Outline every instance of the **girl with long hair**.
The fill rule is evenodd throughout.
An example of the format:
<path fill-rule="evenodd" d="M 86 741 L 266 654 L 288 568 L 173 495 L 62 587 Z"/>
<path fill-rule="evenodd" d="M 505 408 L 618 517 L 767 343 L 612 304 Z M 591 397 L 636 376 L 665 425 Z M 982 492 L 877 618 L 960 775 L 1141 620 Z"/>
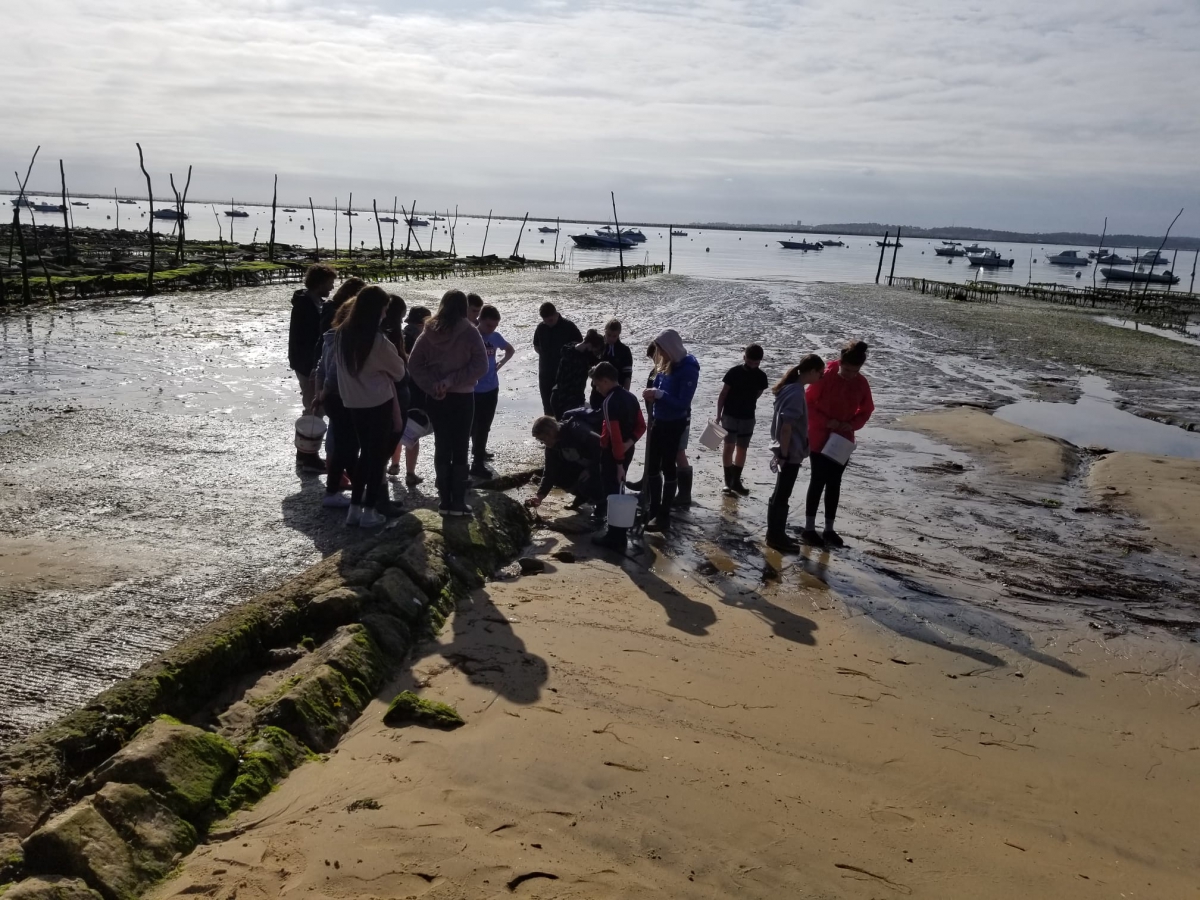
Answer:
<path fill-rule="evenodd" d="M 469 444 L 474 412 L 474 387 L 488 369 L 488 358 L 483 339 L 468 317 L 468 301 L 465 292 L 455 289 L 445 293 L 435 315 L 426 322 L 424 329 L 414 344 L 409 363 L 413 381 L 428 397 L 426 408 L 434 431 L 436 484 L 439 496 L 439 512 L 448 516 L 463 516 L 472 514 L 465 500 L 470 478 Z"/>
<path fill-rule="evenodd" d="M 360 448 L 358 463 L 352 476 L 352 492 L 347 524 L 371 527 L 383 524 L 389 516 L 398 514 L 399 509 L 386 495 L 385 468 L 397 438 L 399 424 L 394 382 L 403 379 L 407 369 L 405 362 L 380 329 L 390 300 L 387 291 L 373 284 L 358 293 L 345 320 L 338 328 L 338 384 L 342 402 L 349 411 Z"/>
<path fill-rule="evenodd" d="M 342 402 L 338 386 L 337 329 L 346 319 L 353 306 L 353 298 L 340 306 L 334 316 L 330 327 L 324 335 L 316 371 L 317 396 L 320 405 L 329 420 L 329 428 L 326 434 L 326 450 L 327 466 L 326 489 L 321 505 L 331 508 L 348 507 L 351 501 L 343 492 L 357 465 L 359 446 L 350 412 Z"/>
<path fill-rule="evenodd" d="M 655 361 L 654 384 L 643 392 L 644 400 L 653 403 L 653 421 L 649 432 L 644 488 L 649 494 L 649 514 L 653 520 L 646 527 L 647 531 L 664 532 L 669 529 L 672 508 L 677 489 L 678 456 L 683 433 L 691 417 L 691 404 L 698 382 L 700 366 L 694 356 L 688 353 L 680 336 L 674 329 L 666 329 L 655 340 Z"/>
<path fill-rule="evenodd" d="M 772 389 L 774 397 L 774 408 L 771 429 L 773 461 L 772 467 L 776 472 L 776 486 L 768 504 L 766 545 L 781 552 L 797 553 L 800 545 L 787 534 L 786 526 L 790 499 L 800 468 L 809 451 L 808 418 L 804 387 L 821 379 L 824 361 L 817 354 L 809 354 L 797 365 L 788 370 Z"/>

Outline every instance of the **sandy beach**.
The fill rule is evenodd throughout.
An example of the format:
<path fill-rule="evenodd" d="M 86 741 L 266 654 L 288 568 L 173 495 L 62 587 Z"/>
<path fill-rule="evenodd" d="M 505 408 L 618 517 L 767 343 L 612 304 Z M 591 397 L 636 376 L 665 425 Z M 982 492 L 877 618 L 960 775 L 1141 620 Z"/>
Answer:
<path fill-rule="evenodd" d="M 254 809 L 235 817 L 152 896 L 271 897 L 829 897 L 1186 897 L 1197 890 L 1200 808 L 1180 800 L 1195 791 L 1200 675 L 1194 644 L 1170 647 L 1133 635 L 1110 637 L 1087 627 L 1036 642 L 1065 665 L 1055 668 L 1003 650 L 993 666 L 892 632 L 846 605 L 814 572 L 824 560 L 807 557 L 758 590 L 743 590 L 733 573 L 688 571 L 661 554 L 620 564 L 579 547 L 577 563 L 549 560 L 546 574 L 491 583 L 460 608 L 441 636 L 423 645 L 411 671 L 380 695 L 408 688 L 457 707 L 467 725 L 452 732 L 383 726 L 384 701 L 375 702 L 326 761 L 306 764 Z M 543 531 L 538 551 L 573 546 L 568 538 Z"/>

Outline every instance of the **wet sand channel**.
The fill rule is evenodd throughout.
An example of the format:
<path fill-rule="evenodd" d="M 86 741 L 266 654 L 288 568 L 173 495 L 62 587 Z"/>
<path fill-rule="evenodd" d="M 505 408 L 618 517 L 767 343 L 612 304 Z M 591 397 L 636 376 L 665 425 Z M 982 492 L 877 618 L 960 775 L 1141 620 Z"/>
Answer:
<path fill-rule="evenodd" d="M 677 326 L 703 363 L 696 417 L 713 406 L 722 374 L 751 339 L 766 346 L 772 373 L 810 349 L 830 355 L 845 335 L 863 337 L 875 347 L 868 370 L 879 408 L 847 477 L 842 520 L 851 548 L 835 556 L 788 561 L 762 553 L 760 542 L 770 481 L 765 451 L 753 452 L 746 474 L 754 494 L 736 503 L 721 497 L 719 458 L 695 448 L 698 505 L 662 553 L 684 572 L 728 572 L 750 593 L 791 578 L 832 590 L 847 608 L 903 638 L 995 667 L 1011 654 L 1065 672 L 1075 667 L 1053 648 L 1066 634 L 1140 635 L 1183 647 L 1198 628 L 1196 558 L 1161 544 L 1123 505 L 1097 501 L 1087 479 L 1094 457 L 1068 449 L 1062 477 L 1039 482 L 1005 477 L 982 458 L 898 422 L 907 414 L 958 404 L 991 409 L 1019 400 L 1073 401 L 1083 374 L 1102 373 L 1127 410 L 1185 424 L 1200 395 L 1200 363 L 1192 348 L 1151 335 L 1117 329 L 1067 310 L 958 304 L 864 286 L 654 279 L 629 285 L 579 286 L 568 273 L 477 279 L 470 284 L 505 314 L 499 330 L 522 352 L 504 374 L 495 448 L 500 471 L 537 462 L 527 425 L 537 413 L 534 356 L 529 346 L 539 302 L 550 298 L 583 328 L 618 314 L 635 351 L 664 324 Z M 290 430 L 299 405 L 284 360 L 289 289 L 267 288 L 149 301 L 114 301 L 27 312 L 0 320 L 0 443 L 7 460 L 0 509 L 0 743 L 9 741 L 91 696 L 203 622 L 355 538 L 318 507 L 320 481 L 294 473 Z M 447 284 L 397 285 L 410 302 L 430 303 Z M 408 499 L 426 502 L 425 486 Z"/>

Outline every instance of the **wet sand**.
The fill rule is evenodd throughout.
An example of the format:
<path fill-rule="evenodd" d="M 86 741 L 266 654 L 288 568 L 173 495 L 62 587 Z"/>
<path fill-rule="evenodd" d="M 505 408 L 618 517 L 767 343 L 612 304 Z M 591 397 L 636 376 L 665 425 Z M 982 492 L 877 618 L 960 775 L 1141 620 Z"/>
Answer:
<path fill-rule="evenodd" d="M 1097 461 L 1089 473 L 1089 485 L 1098 500 L 1129 510 L 1149 526 L 1156 540 L 1179 553 L 1195 558 L 1200 549 L 1200 461 L 1119 452 L 1110 454 Z"/>
<path fill-rule="evenodd" d="M 575 565 L 550 561 L 547 574 L 490 584 L 461 607 L 441 637 L 422 646 L 411 672 L 380 695 L 407 688 L 455 706 L 468 724 L 453 732 L 382 726 L 383 701 L 375 702 L 327 761 L 306 764 L 255 808 L 239 814 L 152 896 L 271 897 L 816 897 L 839 898 L 1186 897 L 1198 889 L 1200 806 L 1185 800 L 1197 791 L 1199 661 L 1194 644 L 1169 649 L 1137 635 L 1111 636 L 1086 628 L 1034 634 L 1034 650 L 1063 663 L 1057 668 L 964 634 L 957 650 L 916 641 L 879 624 L 813 574 L 836 559 L 809 557 L 756 589 L 744 587 L 736 563 L 701 568 L 651 553 L 619 564 L 578 544 Z M 537 549 L 572 547 L 571 540 L 544 530 Z M 968 647 L 990 654 L 990 664 L 969 658 Z M 881 594 L 858 602 L 894 602 Z"/>
<path fill-rule="evenodd" d="M 1077 452 L 1065 443 L 1022 427 L 1005 422 L 982 410 L 967 406 L 906 416 L 897 425 L 934 436 L 948 444 L 985 459 L 1008 474 L 1040 480 L 1059 481 L 1065 479 L 1077 465 Z"/>

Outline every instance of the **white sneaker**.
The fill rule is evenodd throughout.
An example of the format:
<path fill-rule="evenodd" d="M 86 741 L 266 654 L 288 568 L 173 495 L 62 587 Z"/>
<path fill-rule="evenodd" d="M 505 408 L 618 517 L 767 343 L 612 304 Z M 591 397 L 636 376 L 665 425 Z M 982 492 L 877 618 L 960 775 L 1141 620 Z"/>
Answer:
<path fill-rule="evenodd" d="M 348 512 L 345 524 L 351 527 L 359 526 L 363 513 L 363 506 L 351 504 L 348 509 Z"/>
<path fill-rule="evenodd" d="M 364 507 L 361 512 L 361 516 L 358 523 L 360 527 L 367 528 L 378 527 L 387 523 L 387 517 L 373 508 Z"/>
<path fill-rule="evenodd" d="M 339 492 L 340 493 L 326 493 L 322 500 L 322 506 L 328 508 L 345 508 L 350 506 L 350 498 Z"/>

